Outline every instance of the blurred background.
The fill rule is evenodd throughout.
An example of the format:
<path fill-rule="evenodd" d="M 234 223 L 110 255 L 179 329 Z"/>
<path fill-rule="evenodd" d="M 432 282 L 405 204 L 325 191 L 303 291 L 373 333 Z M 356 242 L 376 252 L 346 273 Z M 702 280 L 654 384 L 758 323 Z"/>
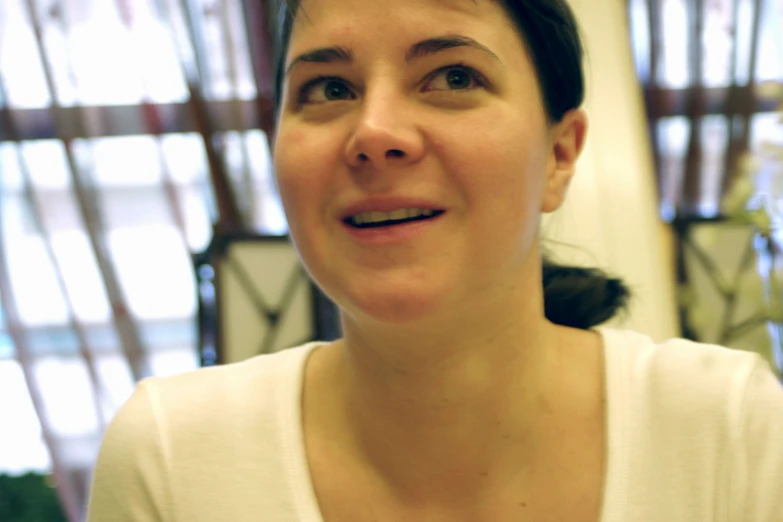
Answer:
<path fill-rule="evenodd" d="M 316 338 L 337 337 L 335 309 L 306 278 L 286 237 L 286 222 L 275 191 L 269 147 L 272 131 L 270 57 L 264 0 L 0 0 L 0 521 L 83 521 L 92 467 L 105 426 L 142 377 L 169 375 L 277 350 Z M 642 331 L 659 340 L 675 335 L 759 352 L 778 368 L 783 366 L 780 222 L 783 198 L 783 3 L 779 0 L 573 0 L 588 46 L 588 109 L 592 120 L 589 144 L 566 209 L 544 224 L 559 260 L 605 268 L 624 277 L 636 291 L 629 315 L 616 323 Z"/>

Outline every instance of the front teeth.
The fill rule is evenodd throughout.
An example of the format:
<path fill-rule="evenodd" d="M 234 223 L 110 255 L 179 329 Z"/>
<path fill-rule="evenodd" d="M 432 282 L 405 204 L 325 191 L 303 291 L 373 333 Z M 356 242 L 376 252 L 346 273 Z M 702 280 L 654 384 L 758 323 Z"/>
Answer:
<path fill-rule="evenodd" d="M 394 220 L 403 220 L 422 216 L 426 217 L 430 217 L 435 214 L 435 210 L 425 209 L 400 209 L 389 212 L 366 212 L 358 214 L 352 217 L 353 222 L 357 225 L 369 224 Z"/>

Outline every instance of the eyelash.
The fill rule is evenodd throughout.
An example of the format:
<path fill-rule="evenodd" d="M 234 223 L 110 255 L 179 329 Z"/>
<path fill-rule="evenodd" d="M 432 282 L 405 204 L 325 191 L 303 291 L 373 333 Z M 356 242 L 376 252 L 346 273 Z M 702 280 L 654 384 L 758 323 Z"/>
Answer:
<path fill-rule="evenodd" d="M 482 74 L 475 69 L 462 63 L 455 63 L 437 69 L 433 71 L 427 76 L 426 81 L 429 82 L 440 74 L 452 70 L 460 70 L 470 75 L 471 79 L 480 87 L 484 88 L 488 87 L 488 83 Z M 298 101 L 300 105 L 307 104 L 325 103 L 323 102 L 307 102 L 307 96 L 315 86 L 328 81 L 336 81 L 341 82 L 348 87 L 348 83 L 340 77 L 322 75 L 314 78 L 305 83 L 299 90 Z M 462 89 L 460 90 L 473 91 L 475 87 L 468 89 Z"/>

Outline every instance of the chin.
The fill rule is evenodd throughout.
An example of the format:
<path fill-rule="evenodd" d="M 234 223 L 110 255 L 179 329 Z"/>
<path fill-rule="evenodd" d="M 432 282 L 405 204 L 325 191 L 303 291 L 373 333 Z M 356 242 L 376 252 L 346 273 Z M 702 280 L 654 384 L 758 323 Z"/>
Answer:
<path fill-rule="evenodd" d="M 358 290 L 354 293 L 344 294 L 335 300 L 339 307 L 355 322 L 369 322 L 381 325 L 414 325 L 437 316 L 443 306 L 444 300 L 442 293 L 434 292 L 425 292 L 420 288 L 415 290 L 400 288 L 391 289 L 387 291 L 381 291 L 377 288 L 371 292 Z"/>
<path fill-rule="evenodd" d="M 435 266 L 411 266 L 400 268 L 373 267 L 369 269 L 363 266 L 345 265 L 341 263 L 336 263 L 330 266 L 319 265 L 313 266 L 316 270 L 308 270 L 312 278 L 330 299 L 339 307 L 342 312 L 354 322 L 383 325 L 411 325 L 434 318 L 442 313 L 446 303 L 454 301 L 454 290 L 459 287 L 455 271 L 449 267 Z"/>
<path fill-rule="evenodd" d="M 435 315 L 436 310 L 435 306 L 417 302 L 413 302 L 409 299 L 403 298 L 399 300 L 392 300 L 381 303 L 374 303 L 368 304 L 360 309 L 361 314 L 368 318 L 381 324 L 394 325 L 400 326 L 417 324 Z"/>

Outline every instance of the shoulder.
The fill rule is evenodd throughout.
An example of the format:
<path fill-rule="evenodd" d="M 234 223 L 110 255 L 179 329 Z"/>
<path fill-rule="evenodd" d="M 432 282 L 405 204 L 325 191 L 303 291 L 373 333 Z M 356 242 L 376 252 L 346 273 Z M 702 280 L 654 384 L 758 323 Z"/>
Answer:
<path fill-rule="evenodd" d="M 735 439 L 734 492 L 735 496 L 743 500 L 736 505 L 736 519 L 754 521 L 776 521 L 783 520 L 783 497 L 780 493 L 783 482 L 783 386 L 769 370 L 766 363 L 759 362 L 748 378 L 744 392 Z"/>
<path fill-rule="evenodd" d="M 610 404 L 614 404 L 616 414 L 628 419 L 635 434 L 649 446 L 649 451 L 681 452 L 695 457 L 697 453 L 706 459 L 715 454 L 723 454 L 736 438 L 742 419 L 747 393 L 754 374 L 764 368 L 765 364 L 757 354 L 675 338 L 658 344 L 645 335 L 625 330 L 602 330 L 605 341 L 608 392 Z"/>
<path fill-rule="evenodd" d="M 139 437 L 162 432 L 168 433 L 169 429 L 200 422 L 214 422 L 228 415 L 232 409 L 263 405 L 280 398 L 281 393 L 294 393 L 308 354 L 321 343 L 310 343 L 272 354 L 261 355 L 241 362 L 199 369 L 170 377 L 150 377 L 141 381 L 132 395 L 116 414 L 109 427 L 105 438 L 109 440 L 113 437 Z"/>
<path fill-rule="evenodd" d="M 149 378 L 142 381 L 128 401 L 120 408 L 105 433 L 96 465 L 91 493 L 89 520 L 141 520 L 164 519 L 182 507 L 185 490 L 202 492 L 228 469 L 243 468 L 249 459 L 271 468 L 270 456 L 280 445 L 280 412 L 290 412 L 296 405 L 306 356 L 321 343 L 310 343 L 299 347 L 233 364 L 202 369 L 166 378 Z"/>
<path fill-rule="evenodd" d="M 703 412 L 705 407 L 712 406 L 724 410 L 729 407 L 738 413 L 752 374 L 765 364 L 757 354 L 704 343 L 699 343 L 683 339 L 671 339 L 657 344 L 649 336 L 626 330 L 600 329 L 604 337 L 607 363 L 614 371 L 615 377 L 624 378 L 629 387 L 635 391 L 649 396 L 650 404 L 672 405 L 681 410 L 696 409 Z"/>
<path fill-rule="evenodd" d="M 271 354 L 262 355 L 240 362 L 201 369 L 169 377 L 146 379 L 140 383 L 134 395 L 118 414 L 114 422 L 127 422 L 127 418 L 139 415 L 137 403 L 142 402 L 151 411 L 143 413 L 146 417 L 155 419 L 159 431 L 173 443 L 183 443 L 187 441 L 200 441 L 204 443 L 215 440 L 234 429 L 237 423 L 253 422 L 270 424 L 276 420 L 276 413 L 281 405 L 287 405 L 296 399 L 301 383 L 301 377 L 308 354 L 320 343 L 308 344 Z"/>
<path fill-rule="evenodd" d="M 633 450 L 631 460 L 640 474 L 667 485 L 666 491 L 688 491 L 692 502 L 701 503 L 707 508 L 720 505 L 720 512 L 729 514 L 727 520 L 770 522 L 783 520 L 783 499 L 776 492 L 783 480 L 783 388 L 766 362 L 758 354 L 679 339 L 656 343 L 646 336 L 632 331 L 602 329 L 606 350 L 610 406 L 614 401 L 616 417 L 621 419 Z"/>
<path fill-rule="evenodd" d="M 200 408 L 219 404 L 239 395 L 244 397 L 260 395 L 252 391 L 270 391 L 283 384 L 297 379 L 304 366 L 308 354 L 321 343 L 310 343 L 271 354 L 260 355 L 247 360 L 230 364 L 204 368 L 169 377 L 156 377 L 145 379 L 139 386 L 146 388 L 154 401 L 163 401 L 166 406 L 183 405 L 198 403 Z"/>

